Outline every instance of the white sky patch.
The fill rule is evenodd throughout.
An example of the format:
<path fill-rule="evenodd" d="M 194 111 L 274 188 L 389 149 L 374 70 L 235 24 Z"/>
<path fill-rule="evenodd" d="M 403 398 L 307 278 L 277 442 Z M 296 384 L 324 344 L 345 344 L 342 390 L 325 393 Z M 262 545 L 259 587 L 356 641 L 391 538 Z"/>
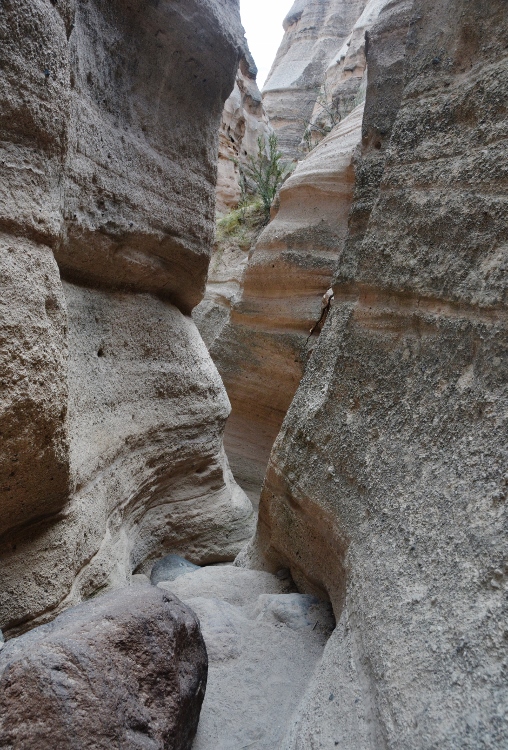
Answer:
<path fill-rule="evenodd" d="M 249 47 L 259 71 L 257 80 L 260 90 L 264 84 L 283 36 L 282 22 L 293 5 L 293 0 L 240 0 L 241 16 L 243 25 L 245 29 Z"/>

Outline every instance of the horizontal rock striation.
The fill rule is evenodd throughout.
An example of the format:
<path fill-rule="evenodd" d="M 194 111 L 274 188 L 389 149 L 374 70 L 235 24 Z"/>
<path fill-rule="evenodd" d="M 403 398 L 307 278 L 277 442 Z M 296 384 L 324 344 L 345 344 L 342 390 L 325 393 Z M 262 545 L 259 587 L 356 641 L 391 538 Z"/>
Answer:
<path fill-rule="evenodd" d="M 338 52 L 349 39 L 353 28 L 366 6 L 366 0 L 296 0 L 284 21 L 284 37 L 263 90 L 263 102 L 271 123 L 279 138 L 280 145 L 285 154 L 292 157 L 297 155 L 300 142 L 306 128 L 311 121 L 320 90 L 325 80 L 329 66 L 333 63 Z M 344 116 L 355 107 L 353 102 L 347 111 L 341 110 Z"/>
<path fill-rule="evenodd" d="M 331 597 L 339 625 L 284 746 L 286 750 L 338 745 L 350 748 L 498 748 L 508 741 L 505 620 L 508 567 L 505 551 L 507 479 L 506 472 L 506 203 L 508 44 L 504 2 L 416 0 L 409 16 L 403 4 L 389 4 L 369 38 L 369 68 L 362 157 L 358 163 L 350 232 L 336 273 L 334 305 L 273 449 L 261 499 L 257 540 L 242 561 L 275 569 L 286 564 L 302 590 Z M 401 80 L 402 29 L 408 29 L 404 75 Z"/>
<path fill-rule="evenodd" d="M 348 37 L 333 56 L 326 71 L 301 145 L 304 149 L 320 141 L 324 135 L 341 119 L 348 115 L 365 97 L 367 60 L 366 55 L 366 47 L 371 30 L 378 18 L 381 10 L 388 4 L 388 0 L 369 0 L 354 25 Z"/>
<path fill-rule="evenodd" d="M 227 388 L 233 411 L 226 430 L 226 444 L 235 475 L 256 503 L 271 448 L 302 375 L 314 339 L 307 341 L 309 332 L 321 315 L 320 303 L 331 282 L 345 240 L 354 182 L 352 163 L 361 137 L 366 59 L 366 38 L 387 0 L 374 0 L 360 7 L 322 4 L 304 3 L 287 17 L 287 34 L 274 65 L 273 75 L 292 72 L 295 50 L 314 50 L 323 62 L 334 44 L 337 53 L 327 69 L 312 67 L 321 88 L 306 88 L 314 97 L 314 113 L 300 131 L 299 140 L 306 127 L 305 149 L 312 148 L 283 186 L 270 223 L 247 256 L 242 248 L 222 247 L 212 260 L 205 298 L 193 315 Z M 382 163 L 386 155 L 379 148 L 387 132 L 384 120 L 397 91 L 393 64 L 385 44 L 382 53 L 388 57 L 379 64 L 374 53 L 370 63 L 386 67 L 390 80 L 382 96 L 374 93 L 376 133 L 362 136 L 371 143 L 370 164 L 363 169 L 367 184 L 380 173 L 374 162 Z M 300 94 L 290 87 L 295 112 L 301 114 Z M 285 151 L 284 128 L 275 117 L 274 125 Z M 326 27 L 326 46 L 321 37 L 311 42 L 312 35 Z M 274 95 L 273 106 L 281 106 L 281 100 Z"/>
<path fill-rule="evenodd" d="M 213 310 L 206 309 L 207 319 L 203 316 L 198 321 L 226 387 L 232 406 L 232 413 L 226 428 L 226 448 L 235 476 L 254 501 L 258 498 L 270 450 L 302 375 L 309 351 L 309 330 L 319 317 L 322 296 L 329 287 L 337 259 L 338 251 L 345 238 L 354 182 L 353 153 L 360 140 L 363 109 L 361 105 L 347 118 L 300 164 L 281 188 L 279 212 L 262 233 L 251 251 L 243 274 L 241 294 L 229 301 L 216 299 Z M 216 286 L 212 272 L 207 295 L 211 296 Z M 213 332 L 214 321 L 221 319 L 220 335 Z"/>
<path fill-rule="evenodd" d="M 256 82 L 257 69 L 247 48 L 240 62 L 233 91 L 225 103 L 219 134 L 219 155 L 216 196 L 216 209 L 219 214 L 225 213 L 230 209 L 237 207 L 241 198 L 241 185 L 240 168 L 242 164 L 248 163 L 249 157 L 256 157 L 258 150 L 258 138 L 266 142 L 272 130 L 263 106 L 261 93 Z"/>
<path fill-rule="evenodd" d="M 232 89 L 244 39 L 235 1 L 209 0 L 149 4 L 140 2 L 34 3 L 21 0 L 6 7 L 0 18 L 2 81 L 0 88 L 0 267 L 6 292 L 0 303 L 2 390 L 0 396 L 0 427 L 3 451 L 0 460 L 0 625 L 9 635 L 54 615 L 62 608 L 130 576 L 132 570 L 168 551 L 181 552 L 199 563 L 231 559 L 252 532 L 252 507 L 231 476 L 221 439 L 230 406 L 221 380 L 188 313 L 203 295 L 213 233 L 218 130 L 223 104 Z"/>
<path fill-rule="evenodd" d="M 190 609 L 168 592 L 147 585 L 141 588 L 120 590 L 81 605 L 62 614 L 52 622 L 8 643 L 0 655 L 0 746 L 8 748 L 68 749 L 77 747 L 104 750 L 112 747 L 125 749 L 190 750 L 196 732 L 207 679 L 208 658 L 197 618 Z"/>

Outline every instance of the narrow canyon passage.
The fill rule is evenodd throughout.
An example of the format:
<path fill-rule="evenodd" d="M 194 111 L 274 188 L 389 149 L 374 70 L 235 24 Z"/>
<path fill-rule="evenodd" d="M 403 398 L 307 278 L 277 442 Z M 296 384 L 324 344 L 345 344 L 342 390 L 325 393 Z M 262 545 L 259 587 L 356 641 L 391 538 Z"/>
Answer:
<path fill-rule="evenodd" d="M 261 92 L 240 14 L 241 0 L 7 0 L 0 11 L 0 749 L 5 750 L 495 750 L 508 748 L 508 336 L 508 0 L 287 0 L 280 46 Z M 276 17 L 254 0 L 262 35 Z"/>

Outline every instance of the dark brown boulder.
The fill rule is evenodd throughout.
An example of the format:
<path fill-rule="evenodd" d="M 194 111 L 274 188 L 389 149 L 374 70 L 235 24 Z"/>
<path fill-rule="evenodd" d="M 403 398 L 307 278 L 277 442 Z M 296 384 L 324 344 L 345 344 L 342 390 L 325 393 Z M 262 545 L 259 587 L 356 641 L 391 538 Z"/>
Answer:
<path fill-rule="evenodd" d="M 0 657 L 0 747 L 11 750 L 34 748 L 38 750 L 111 750 L 185 750 L 191 747 L 196 731 L 207 680 L 208 660 L 198 621 L 193 612 L 169 592 L 147 586 L 140 588 L 118 590 L 68 610 L 51 622 L 7 643 Z"/>

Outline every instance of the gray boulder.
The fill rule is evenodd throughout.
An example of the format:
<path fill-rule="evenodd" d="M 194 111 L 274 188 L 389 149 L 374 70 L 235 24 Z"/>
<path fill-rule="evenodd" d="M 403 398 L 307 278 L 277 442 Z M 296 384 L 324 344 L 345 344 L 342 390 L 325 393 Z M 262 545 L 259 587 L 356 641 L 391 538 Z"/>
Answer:
<path fill-rule="evenodd" d="M 207 653 L 195 614 L 170 592 L 147 586 L 118 590 L 66 611 L 53 621 L 5 644 L 0 656 L 0 747 L 13 749 L 66 750 L 78 748 L 82 750 L 190 750 L 196 731 L 207 680 Z"/>
<path fill-rule="evenodd" d="M 176 554 L 169 554 L 156 562 L 152 569 L 150 578 L 151 582 L 154 586 L 163 581 L 172 581 L 180 576 L 194 571 L 200 569 L 200 567 L 190 562 L 184 558 Z"/>

